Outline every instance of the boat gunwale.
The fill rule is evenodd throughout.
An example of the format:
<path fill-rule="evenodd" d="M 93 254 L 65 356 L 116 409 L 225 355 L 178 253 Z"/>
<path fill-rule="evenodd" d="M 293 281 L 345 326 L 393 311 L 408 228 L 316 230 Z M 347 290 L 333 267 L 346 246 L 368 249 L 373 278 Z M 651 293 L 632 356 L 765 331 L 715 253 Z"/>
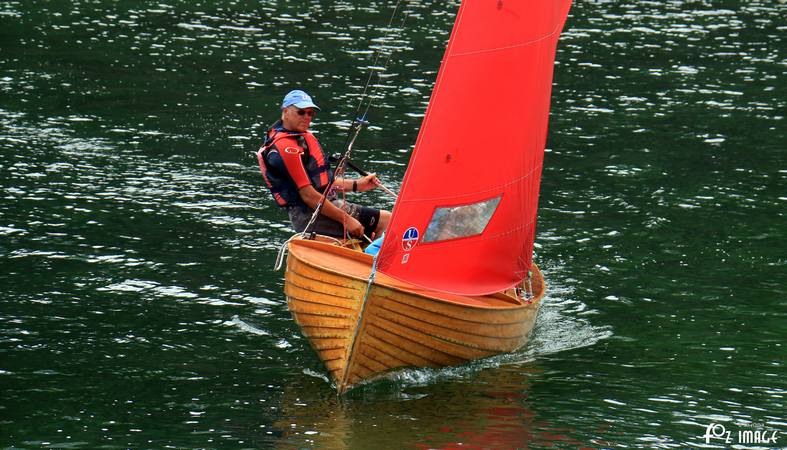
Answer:
<path fill-rule="evenodd" d="M 427 296 L 415 289 L 423 289 L 413 285 L 412 291 L 403 286 L 381 283 L 376 279 L 374 285 L 380 288 L 384 288 L 410 295 L 416 296 L 428 300 L 466 308 L 484 310 L 500 311 L 524 309 L 538 304 L 544 296 L 546 285 L 537 264 L 531 264 L 541 281 L 541 289 L 536 296 L 524 302 L 517 304 L 513 304 L 514 299 L 504 300 L 491 297 L 501 292 L 480 296 L 468 296 L 446 293 L 446 294 L 470 299 L 485 297 L 491 300 L 508 303 L 500 306 L 484 305 L 460 301 L 454 301 L 438 297 Z M 292 250 L 295 245 L 309 248 L 319 251 L 325 251 L 341 257 L 347 256 L 358 262 L 369 263 L 370 270 L 374 258 L 370 255 L 327 242 L 302 239 L 291 239 L 288 243 L 289 253 L 300 262 L 316 269 L 325 271 L 331 274 L 364 282 L 368 282 L 368 278 L 341 272 L 337 269 L 325 266 L 299 256 Z M 390 277 L 399 282 L 403 282 Z"/>

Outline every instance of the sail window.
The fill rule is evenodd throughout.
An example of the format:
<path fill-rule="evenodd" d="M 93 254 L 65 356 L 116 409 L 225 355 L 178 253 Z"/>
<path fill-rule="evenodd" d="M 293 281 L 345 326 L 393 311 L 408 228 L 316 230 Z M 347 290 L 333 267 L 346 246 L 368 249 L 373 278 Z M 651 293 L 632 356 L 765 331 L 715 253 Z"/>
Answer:
<path fill-rule="evenodd" d="M 497 208 L 503 195 L 495 198 L 472 204 L 459 206 L 436 208 L 428 226 L 422 242 L 434 242 L 477 235 L 483 232 Z"/>

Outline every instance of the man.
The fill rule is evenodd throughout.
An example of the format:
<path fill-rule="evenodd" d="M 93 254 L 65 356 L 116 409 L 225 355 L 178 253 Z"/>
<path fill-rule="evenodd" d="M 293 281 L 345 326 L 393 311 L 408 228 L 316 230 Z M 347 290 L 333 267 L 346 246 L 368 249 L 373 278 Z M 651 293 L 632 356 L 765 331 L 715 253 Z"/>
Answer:
<path fill-rule="evenodd" d="M 296 232 L 304 231 L 325 190 L 333 179 L 333 172 L 330 167 L 328 157 L 313 134 L 308 129 L 313 118 L 320 109 L 306 92 L 294 89 L 284 97 L 281 107 L 281 118 L 268 131 L 263 145 L 257 154 L 264 179 L 277 204 L 286 209 Z M 351 236 L 373 238 L 380 235 L 386 229 L 390 216 L 390 212 L 338 200 L 334 191 L 363 192 L 377 188 L 379 181 L 374 173 L 355 180 L 338 178 L 333 182 L 333 186 L 321 208 L 320 215 L 307 231 L 337 237 L 345 237 L 345 232 Z"/>

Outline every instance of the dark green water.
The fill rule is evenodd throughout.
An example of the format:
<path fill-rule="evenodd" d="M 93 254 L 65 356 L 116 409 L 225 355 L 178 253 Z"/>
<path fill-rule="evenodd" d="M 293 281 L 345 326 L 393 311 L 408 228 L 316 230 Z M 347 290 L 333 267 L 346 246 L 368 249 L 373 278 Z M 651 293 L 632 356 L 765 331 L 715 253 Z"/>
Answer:
<path fill-rule="evenodd" d="M 80 1 L 4 1 L 0 9 L 0 448 L 711 448 L 727 448 L 739 443 L 703 438 L 708 424 L 722 424 L 736 438 L 739 430 L 779 432 L 778 440 L 760 448 L 787 447 L 785 344 L 787 340 L 785 65 L 786 4 L 782 1 L 577 2 L 572 9 L 558 53 L 550 132 L 544 170 L 536 258 L 551 285 L 530 344 L 517 353 L 443 371 L 409 370 L 337 398 L 316 357 L 289 318 L 282 292 L 282 274 L 271 269 L 279 246 L 292 232 L 264 191 L 253 154 L 284 93 L 295 86 L 308 89 L 323 108 L 315 127 L 327 147 L 338 152 L 392 8 L 390 2 Z M 371 116 L 372 126 L 360 136 L 354 155 L 392 187 L 401 181 L 458 3 L 415 1 L 403 30 L 393 29 L 385 48 L 395 49 Z M 489 104 L 489 114 L 517 114 L 516 105 Z M 389 198 L 372 193 L 366 201 L 391 208 Z"/>

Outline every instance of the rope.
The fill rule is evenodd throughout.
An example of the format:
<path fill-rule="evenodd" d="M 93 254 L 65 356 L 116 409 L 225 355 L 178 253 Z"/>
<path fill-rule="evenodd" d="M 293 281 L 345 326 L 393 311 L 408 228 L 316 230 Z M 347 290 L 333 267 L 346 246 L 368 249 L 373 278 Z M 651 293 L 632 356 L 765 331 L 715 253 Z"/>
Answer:
<path fill-rule="evenodd" d="M 275 262 L 274 269 L 275 271 L 279 271 L 281 268 L 286 255 L 289 243 L 294 239 L 302 236 L 304 233 L 297 233 L 292 236 L 280 246 L 277 257 Z"/>

